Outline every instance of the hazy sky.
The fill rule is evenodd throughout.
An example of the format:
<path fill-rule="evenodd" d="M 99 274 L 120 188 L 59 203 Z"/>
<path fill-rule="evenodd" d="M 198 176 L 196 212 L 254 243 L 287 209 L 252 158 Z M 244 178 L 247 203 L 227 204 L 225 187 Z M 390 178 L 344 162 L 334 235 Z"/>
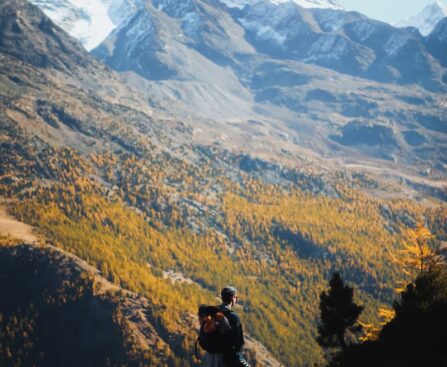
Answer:
<path fill-rule="evenodd" d="M 337 0 L 345 9 L 358 11 L 372 18 L 394 23 L 402 19 L 406 19 L 414 15 L 424 8 L 427 5 L 434 2 L 434 0 Z M 446 4 L 446 0 L 440 1 Z"/>

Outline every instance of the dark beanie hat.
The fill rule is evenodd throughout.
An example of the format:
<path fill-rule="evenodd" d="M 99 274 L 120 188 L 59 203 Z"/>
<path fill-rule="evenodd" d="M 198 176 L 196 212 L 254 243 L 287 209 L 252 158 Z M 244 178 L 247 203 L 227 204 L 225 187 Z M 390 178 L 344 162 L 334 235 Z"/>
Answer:
<path fill-rule="evenodd" d="M 236 295 L 237 291 L 235 287 L 229 286 L 227 286 L 223 288 L 221 292 L 221 297 L 224 299 L 228 299 L 235 295 Z"/>

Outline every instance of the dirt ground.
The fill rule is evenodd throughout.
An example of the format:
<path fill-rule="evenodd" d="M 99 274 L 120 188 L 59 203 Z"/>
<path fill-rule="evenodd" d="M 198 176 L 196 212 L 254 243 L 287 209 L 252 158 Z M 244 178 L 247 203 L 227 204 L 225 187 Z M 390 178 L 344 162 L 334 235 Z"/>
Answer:
<path fill-rule="evenodd" d="M 37 237 L 33 233 L 31 227 L 23 223 L 18 221 L 6 213 L 6 211 L 4 207 L 0 205 L 0 235 L 6 236 L 8 235 L 15 238 L 20 239 L 26 242 L 32 242 L 37 241 Z"/>

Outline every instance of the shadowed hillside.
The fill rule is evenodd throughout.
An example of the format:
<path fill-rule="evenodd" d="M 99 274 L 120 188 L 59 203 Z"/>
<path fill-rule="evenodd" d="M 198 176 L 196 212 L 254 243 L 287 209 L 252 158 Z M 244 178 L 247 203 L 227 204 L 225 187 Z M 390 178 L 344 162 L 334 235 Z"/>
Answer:
<path fill-rule="evenodd" d="M 143 300 L 127 292 L 119 292 L 117 287 L 111 287 L 107 290 L 106 285 L 98 276 L 84 268 L 81 260 L 65 255 L 60 251 L 47 246 L 35 246 L 17 243 L 3 238 L 0 247 L 0 322 L 1 326 L 0 341 L 1 348 L 0 361 L 3 366 L 27 366 L 35 365 L 58 366 L 120 366 L 124 364 L 130 366 L 156 365 L 167 366 L 172 364 L 166 352 L 166 346 L 156 333 L 155 329 L 146 321 L 145 326 L 144 344 L 138 336 L 138 312 L 145 312 L 145 304 Z"/>

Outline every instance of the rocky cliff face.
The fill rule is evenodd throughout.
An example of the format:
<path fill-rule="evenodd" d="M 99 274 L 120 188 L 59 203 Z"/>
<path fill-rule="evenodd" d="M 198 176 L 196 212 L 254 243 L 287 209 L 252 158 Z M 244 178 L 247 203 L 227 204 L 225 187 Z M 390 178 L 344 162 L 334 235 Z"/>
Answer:
<path fill-rule="evenodd" d="M 77 66 L 86 67 L 92 67 L 100 65 L 91 58 L 81 45 L 76 42 L 51 21 L 43 12 L 36 7 L 23 0 L 19 0 L 15 2 L 5 1 L 0 4 L 0 9 L 2 22 L 0 24 L 0 31 L 2 35 L 0 42 L 0 50 L 18 59 L 38 67 L 54 67 L 54 68 L 67 71 Z"/>

